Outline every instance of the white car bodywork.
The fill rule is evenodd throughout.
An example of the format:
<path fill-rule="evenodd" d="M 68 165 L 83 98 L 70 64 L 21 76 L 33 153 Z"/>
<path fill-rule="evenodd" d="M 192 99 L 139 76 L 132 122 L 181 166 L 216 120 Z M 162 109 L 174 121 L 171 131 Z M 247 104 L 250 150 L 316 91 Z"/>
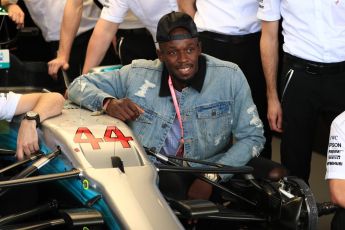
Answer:
<path fill-rule="evenodd" d="M 56 145 L 60 147 L 66 162 L 70 162 L 73 167 L 79 169 L 82 177 L 87 179 L 91 188 L 99 191 L 112 212 L 121 223 L 119 224 L 126 229 L 183 229 L 181 224 L 172 211 L 157 187 L 157 172 L 155 167 L 149 160 L 144 150 L 126 124 L 119 120 L 106 115 L 95 115 L 95 113 L 82 109 L 67 102 L 61 115 L 44 121 L 42 126 L 43 136 L 46 143 L 51 149 L 56 149 Z M 118 156 L 123 161 L 124 169 L 123 173 L 119 167 L 113 167 L 111 157 Z"/>

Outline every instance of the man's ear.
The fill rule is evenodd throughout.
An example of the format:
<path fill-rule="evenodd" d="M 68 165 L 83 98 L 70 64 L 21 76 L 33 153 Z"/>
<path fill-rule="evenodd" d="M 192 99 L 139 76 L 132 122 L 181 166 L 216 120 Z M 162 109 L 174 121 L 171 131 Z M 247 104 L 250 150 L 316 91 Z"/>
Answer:
<path fill-rule="evenodd" d="M 156 51 L 157 56 L 162 63 L 163 61 L 163 54 L 161 50 L 157 48 Z"/>

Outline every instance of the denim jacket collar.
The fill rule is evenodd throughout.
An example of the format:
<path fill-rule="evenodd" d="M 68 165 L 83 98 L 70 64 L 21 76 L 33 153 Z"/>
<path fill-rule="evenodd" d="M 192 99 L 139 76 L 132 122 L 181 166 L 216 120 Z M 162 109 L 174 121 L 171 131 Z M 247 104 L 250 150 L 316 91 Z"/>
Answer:
<path fill-rule="evenodd" d="M 197 90 L 199 92 L 201 91 L 205 79 L 206 71 L 206 58 L 202 55 L 200 55 L 199 58 L 198 63 L 199 69 L 195 76 L 192 80 L 190 86 Z M 167 69 L 165 65 L 163 63 L 163 70 L 161 80 L 161 85 L 160 89 L 159 94 L 160 97 L 164 97 L 171 96 L 168 84 L 168 78 L 169 74 Z"/>

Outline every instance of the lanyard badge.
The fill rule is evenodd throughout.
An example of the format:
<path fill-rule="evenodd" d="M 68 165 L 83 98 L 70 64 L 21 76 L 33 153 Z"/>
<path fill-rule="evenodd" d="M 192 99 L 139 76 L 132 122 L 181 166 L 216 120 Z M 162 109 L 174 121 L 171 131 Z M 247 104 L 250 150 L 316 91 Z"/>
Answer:
<path fill-rule="evenodd" d="M 171 76 L 169 75 L 168 83 L 171 94 L 173 101 L 173 102 L 176 112 L 180 127 L 181 133 L 181 137 L 178 148 L 176 154 L 176 156 L 181 157 L 183 157 L 184 151 L 184 136 L 183 138 L 184 133 L 183 128 L 181 115 L 179 105 L 177 101 L 177 99 L 176 95 L 175 90 L 172 83 Z"/>

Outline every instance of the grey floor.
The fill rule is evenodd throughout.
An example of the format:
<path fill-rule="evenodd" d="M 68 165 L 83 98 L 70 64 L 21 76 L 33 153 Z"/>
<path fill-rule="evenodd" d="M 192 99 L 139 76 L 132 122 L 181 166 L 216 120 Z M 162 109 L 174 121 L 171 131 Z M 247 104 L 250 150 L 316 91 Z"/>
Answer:
<path fill-rule="evenodd" d="M 325 174 L 325 167 L 326 157 L 322 155 L 317 153 L 313 153 L 312 160 L 311 176 L 309 181 L 311 189 L 318 203 L 319 202 L 330 201 L 329 194 L 327 184 L 324 178 Z M 326 230 L 330 229 L 330 223 L 332 218 L 332 214 L 327 216 L 319 217 L 318 230 Z M 272 145 L 273 151 L 273 157 L 272 157 L 274 161 L 280 162 L 279 148 L 280 142 L 279 138 L 274 137 Z"/>

